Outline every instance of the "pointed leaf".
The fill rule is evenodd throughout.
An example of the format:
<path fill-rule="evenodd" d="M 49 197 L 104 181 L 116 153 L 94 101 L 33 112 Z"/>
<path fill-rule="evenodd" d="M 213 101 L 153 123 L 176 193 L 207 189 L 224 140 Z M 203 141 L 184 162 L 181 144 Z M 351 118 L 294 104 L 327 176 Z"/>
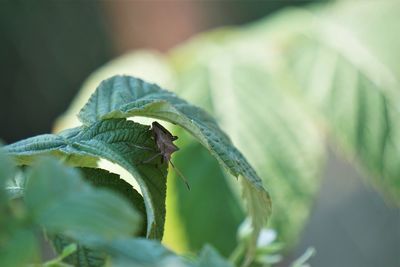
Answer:
<path fill-rule="evenodd" d="M 57 135 L 53 134 L 48 134 L 40 135 L 22 140 L 4 147 L 7 153 L 14 156 L 18 165 L 29 165 L 39 156 L 55 156 L 60 158 L 72 165 L 77 166 L 92 167 L 96 167 L 98 158 L 81 153 L 72 147 L 69 140 L 79 133 L 83 129 L 80 127 L 67 130 Z"/>
<path fill-rule="evenodd" d="M 103 119 L 114 118 L 124 118 L 134 116 L 140 116 L 151 117 L 165 120 L 179 125 L 196 137 L 227 170 L 236 177 L 240 176 L 245 189 L 243 193 L 253 221 L 256 236 L 261 228 L 265 224 L 270 212 L 271 204 L 269 196 L 263 187 L 261 180 L 243 156 L 233 145 L 227 136 L 219 127 L 214 119 L 203 110 L 179 98 L 175 94 L 162 89 L 157 85 L 147 83 L 139 79 L 127 76 L 115 76 L 102 82 L 80 113 L 79 116 L 82 122 L 87 125 Z"/>

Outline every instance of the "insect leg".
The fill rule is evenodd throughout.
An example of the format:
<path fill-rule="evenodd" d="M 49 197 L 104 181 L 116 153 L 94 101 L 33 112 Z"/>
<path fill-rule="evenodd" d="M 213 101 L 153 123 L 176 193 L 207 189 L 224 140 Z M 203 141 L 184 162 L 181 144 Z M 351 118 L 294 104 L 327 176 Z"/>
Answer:
<path fill-rule="evenodd" d="M 158 153 L 154 155 L 148 159 L 141 162 L 141 163 L 146 164 L 150 162 L 157 157 L 161 155 L 162 155 L 162 153 Z"/>
<path fill-rule="evenodd" d="M 132 147 L 133 145 L 133 147 L 148 151 L 150 151 L 154 152 L 155 150 L 151 148 L 147 147 L 134 144 L 131 144 Z"/>

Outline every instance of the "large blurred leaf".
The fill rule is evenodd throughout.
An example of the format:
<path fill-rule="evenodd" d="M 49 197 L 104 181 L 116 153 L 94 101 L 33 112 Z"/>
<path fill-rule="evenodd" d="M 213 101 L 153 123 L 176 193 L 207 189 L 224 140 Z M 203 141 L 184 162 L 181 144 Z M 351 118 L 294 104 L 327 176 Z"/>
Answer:
<path fill-rule="evenodd" d="M 82 243 L 90 247 L 96 248 L 97 250 L 105 252 L 110 256 L 110 261 L 112 267 L 154 267 L 163 266 L 186 267 L 190 266 L 189 262 L 173 253 L 163 246 L 162 246 L 160 242 L 141 238 L 125 238 L 115 239 L 111 241 L 108 241 L 104 239 L 92 236 L 86 236 L 82 237 L 77 237 Z M 219 267 L 216 265 L 210 265 L 210 267 Z"/>
<path fill-rule="evenodd" d="M 26 225 L 21 224 L 19 220 L 15 218 L 4 189 L 7 180 L 12 179 L 15 174 L 15 165 L 9 156 L 7 156 L 3 148 L 0 146 L 0 266 L 11 266 L 20 267 L 24 266 L 37 256 L 38 249 L 34 234 L 26 227 Z M 24 214 L 23 210 L 18 210 L 23 214 Z"/>
<path fill-rule="evenodd" d="M 4 227 L 3 223 L 0 232 L 0 266 L 24 267 L 35 259 L 37 259 L 38 254 L 39 250 L 39 245 L 33 232 L 29 229 L 19 228 L 15 225 L 8 227 Z M 2 217 L 5 214 L 0 214 Z M 8 222 L 11 222 L 10 218 Z"/>
<path fill-rule="evenodd" d="M 93 186 L 110 190 L 121 196 L 127 200 L 140 214 L 143 219 L 144 224 L 141 228 L 143 229 L 137 234 L 140 236 L 146 236 L 146 217 L 147 217 L 143 198 L 129 183 L 122 179 L 116 174 L 107 171 L 102 169 L 88 168 L 80 168 L 80 170 L 84 176 L 85 180 L 89 181 Z"/>
<path fill-rule="evenodd" d="M 143 198 L 130 184 L 123 180 L 117 175 L 101 169 L 87 168 L 81 168 L 79 169 L 84 176 L 85 180 L 89 182 L 96 187 L 110 190 L 126 199 L 140 214 L 142 219 L 147 217 Z M 75 266 L 89 266 L 93 267 L 98 266 L 103 266 L 105 261 L 105 253 L 88 248 L 78 243 L 76 251 L 64 259 L 64 261 Z M 60 253 L 68 246 L 72 243 L 76 243 L 76 241 L 70 239 L 65 236 L 59 235 L 54 235 L 51 239 L 58 253 Z M 141 227 L 137 235 L 142 236 L 146 236 L 146 222 Z"/>
<path fill-rule="evenodd" d="M 138 238 L 125 238 L 112 240 L 111 242 L 97 237 L 80 237 L 81 242 L 89 246 L 94 247 L 99 250 L 106 252 L 110 257 L 110 265 L 116 267 L 157 267 L 161 266 L 186 267 L 229 267 L 233 266 L 230 262 L 220 256 L 216 250 L 210 246 L 206 245 L 202 250 L 198 258 L 194 257 L 189 257 L 187 258 L 176 255 L 158 242 L 146 239 Z"/>
<path fill-rule="evenodd" d="M 112 260 L 113 266 L 121 266 L 119 267 L 128 266 L 146 267 L 167 266 L 178 266 L 176 267 L 185 266 L 181 262 L 178 257 L 164 247 L 158 242 L 142 239 L 132 239 L 130 240 L 127 239 L 123 240 L 117 240 L 106 246 L 106 250 L 110 253 Z"/>
<path fill-rule="evenodd" d="M 203 110 L 179 98 L 175 94 L 162 89 L 157 85 L 147 83 L 139 79 L 127 76 L 115 76 L 102 82 L 80 113 L 79 116 L 83 123 L 90 124 L 102 119 L 113 118 L 124 118 L 132 116 L 140 116 L 151 117 L 165 120 L 179 125 L 190 133 L 206 147 L 219 162 L 223 166 L 233 175 L 240 178 L 243 188 L 243 193 L 254 227 L 254 241 L 260 230 L 265 224 L 270 212 L 270 201 L 268 193 L 264 189 L 260 179 L 256 173 L 243 156 L 232 144 L 224 132 L 222 132 L 214 119 Z"/>
<path fill-rule="evenodd" d="M 399 98 L 400 75 L 399 55 L 396 48 L 400 42 L 400 32 L 396 26 L 399 20 L 396 10 L 400 7 L 398 1 L 370 1 L 356 2 L 352 1 L 308 10 L 296 9 L 287 11 L 253 25 L 240 35 L 253 44 L 253 49 L 262 59 L 269 50 L 275 51 L 273 60 L 275 67 L 266 71 L 285 82 L 282 88 L 289 95 L 295 96 L 299 103 L 304 101 L 303 108 L 321 128 L 323 133 L 327 132 L 346 154 L 350 158 L 363 168 L 367 176 L 375 178 L 371 180 L 393 199 L 398 200 L 400 195 L 399 189 L 400 183 L 398 178 L 400 169 L 396 159 L 399 149 L 398 138 L 399 134 L 398 117 L 399 110 L 397 102 Z"/>
<path fill-rule="evenodd" d="M 399 101 L 400 97 L 400 71 L 398 47 L 391 42 L 400 43 L 400 30 L 394 26 L 400 22 L 398 14 L 395 10 L 400 8 L 399 2 L 385 1 L 368 1 L 358 5 L 348 4 L 342 4 L 322 12 L 308 14 L 310 20 L 314 21 L 312 31 L 296 35 L 292 43 L 288 46 L 286 66 L 284 70 L 290 75 L 286 77 L 296 80 L 298 93 L 306 97 L 308 102 L 315 108 L 325 126 L 331 135 L 351 158 L 355 158 L 367 172 L 367 176 L 374 177 L 373 182 L 378 185 L 393 199 L 400 201 L 400 166 L 398 160 L 398 156 L 400 152 L 400 129 L 399 125 L 400 117 Z M 368 17 L 368 23 L 364 22 Z"/>
<path fill-rule="evenodd" d="M 378 177 L 375 181 L 395 198 L 399 198 L 399 166 L 396 156 L 399 152 L 398 103 L 400 66 L 394 59 L 398 58 L 395 48 L 400 39 L 400 32 L 396 27 L 398 3 L 379 1 L 364 3 L 350 3 L 334 5 L 324 9 L 318 8 L 313 12 L 303 9 L 290 10 L 240 29 L 224 29 L 205 34 L 173 51 L 171 55 L 172 64 L 178 71 L 178 93 L 212 111 L 223 127 L 265 180 L 274 201 L 274 211 L 272 217 L 272 226 L 278 230 L 280 238 L 291 244 L 298 236 L 311 207 L 324 157 L 321 135 L 327 129 L 349 155 L 355 155 L 372 176 Z M 370 19 L 365 23 L 366 16 Z"/>
<path fill-rule="evenodd" d="M 71 169 L 62 166 L 54 161 L 46 160 L 36 165 L 32 170 L 29 176 L 24 199 L 31 215 L 38 224 L 42 225 L 51 233 L 61 233 L 65 231 L 82 232 L 90 234 L 96 234 L 107 238 L 124 236 L 135 233 L 138 229 L 139 221 L 139 217 L 132 207 L 126 201 L 107 190 L 94 189 L 82 181 L 76 172 Z"/>
<path fill-rule="evenodd" d="M 122 119 L 113 119 L 94 123 L 88 127 L 80 127 L 67 130 L 57 135 L 48 135 L 35 137 L 9 145 L 5 147 L 10 154 L 15 156 L 18 161 L 23 163 L 32 161 L 36 156 L 49 154 L 60 156 L 69 163 L 71 159 L 72 163 L 79 166 L 91 166 L 99 158 L 103 158 L 120 165 L 132 174 L 139 184 L 145 202 L 147 215 L 147 236 L 158 239 L 162 239 L 165 216 L 166 171 L 167 165 L 163 164 L 144 163 L 144 161 L 150 158 L 156 154 L 156 150 L 155 146 L 149 126 L 142 125 Z M 34 145 L 40 142 L 40 146 Z"/>

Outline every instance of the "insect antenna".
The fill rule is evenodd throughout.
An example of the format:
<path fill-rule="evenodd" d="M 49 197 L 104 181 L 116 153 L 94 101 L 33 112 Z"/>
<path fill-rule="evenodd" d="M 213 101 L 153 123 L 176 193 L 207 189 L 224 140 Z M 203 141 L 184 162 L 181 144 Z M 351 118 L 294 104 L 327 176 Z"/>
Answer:
<path fill-rule="evenodd" d="M 188 181 L 185 176 L 181 173 L 179 169 L 176 167 L 175 166 L 170 159 L 169 162 L 173 168 L 178 174 L 181 177 L 185 184 L 188 190 L 190 191 L 190 187 Z"/>
<path fill-rule="evenodd" d="M 158 153 L 154 155 L 147 159 L 141 162 L 144 164 L 146 164 L 150 162 L 156 158 L 157 157 L 161 155 L 162 155 L 162 153 Z"/>

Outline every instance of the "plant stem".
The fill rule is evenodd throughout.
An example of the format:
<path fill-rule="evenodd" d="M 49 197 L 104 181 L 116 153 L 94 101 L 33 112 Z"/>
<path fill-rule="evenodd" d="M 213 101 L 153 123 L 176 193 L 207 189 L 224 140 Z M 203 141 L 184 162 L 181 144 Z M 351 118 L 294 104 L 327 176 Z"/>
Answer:
<path fill-rule="evenodd" d="M 237 265 L 237 264 L 243 256 L 245 249 L 245 245 L 243 243 L 239 243 L 229 257 L 229 261 L 233 263 L 236 267 Z"/>

